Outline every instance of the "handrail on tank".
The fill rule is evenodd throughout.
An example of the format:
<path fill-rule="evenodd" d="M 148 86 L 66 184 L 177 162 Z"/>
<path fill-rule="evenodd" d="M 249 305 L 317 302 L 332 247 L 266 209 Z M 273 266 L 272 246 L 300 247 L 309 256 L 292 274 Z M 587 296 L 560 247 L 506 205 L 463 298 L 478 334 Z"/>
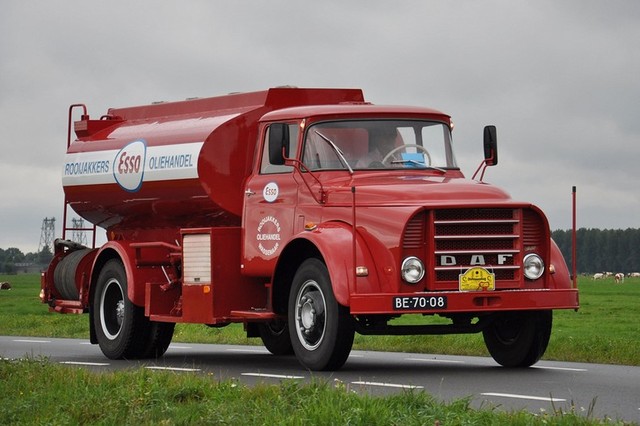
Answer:
<path fill-rule="evenodd" d="M 72 116 L 72 112 L 74 108 L 78 107 L 82 107 L 83 111 L 83 115 L 82 116 L 83 118 L 88 117 L 87 113 L 87 109 L 85 104 L 73 104 L 69 106 L 68 121 L 67 143 L 67 148 L 69 148 L 71 141 L 71 136 Z"/>

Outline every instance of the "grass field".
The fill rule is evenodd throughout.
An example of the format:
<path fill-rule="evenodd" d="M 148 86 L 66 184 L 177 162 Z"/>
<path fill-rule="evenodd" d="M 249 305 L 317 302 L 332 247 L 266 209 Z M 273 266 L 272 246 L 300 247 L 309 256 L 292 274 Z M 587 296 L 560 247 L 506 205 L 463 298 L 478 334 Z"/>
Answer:
<path fill-rule="evenodd" d="M 640 278 L 627 278 L 624 284 L 615 284 L 613 279 L 595 281 L 583 277 L 579 282 L 581 308 L 577 311 L 555 311 L 553 331 L 548 349 L 543 359 L 630 365 L 640 365 L 640 353 L 637 349 L 640 344 Z M 39 302 L 39 276 L 35 275 L 0 276 L 0 280 L 12 283 L 12 291 L 0 291 L 0 334 L 9 335 L 88 338 L 88 315 L 64 315 L 48 312 L 47 307 Z M 418 336 L 356 336 L 354 348 L 372 350 L 390 350 L 408 352 L 488 356 L 481 334 L 472 335 Z M 173 342 L 227 343 L 240 344 L 261 344 L 260 339 L 247 339 L 241 325 L 237 324 L 222 328 L 211 328 L 197 324 L 178 324 Z M 416 318 L 407 317 L 402 321 L 412 321 Z"/>

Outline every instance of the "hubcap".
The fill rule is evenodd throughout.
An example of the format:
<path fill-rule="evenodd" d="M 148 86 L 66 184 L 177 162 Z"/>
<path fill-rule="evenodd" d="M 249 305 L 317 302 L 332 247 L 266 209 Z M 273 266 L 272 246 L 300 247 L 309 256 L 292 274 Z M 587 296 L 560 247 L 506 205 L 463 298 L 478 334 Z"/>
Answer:
<path fill-rule="evenodd" d="M 100 320 L 103 332 L 108 339 L 113 340 L 117 338 L 121 330 L 125 314 L 125 308 L 124 295 L 120 282 L 115 279 L 111 279 L 104 287 L 101 295 L 100 312 Z"/>
<path fill-rule="evenodd" d="M 323 340 L 325 332 L 325 301 L 323 293 L 317 283 L 312 280 L 305 282 L 298 293 L 296 300 L 295 314 L 296 322 L 296 330 L 300 343 L 308 350 L 315 350 Z"/>

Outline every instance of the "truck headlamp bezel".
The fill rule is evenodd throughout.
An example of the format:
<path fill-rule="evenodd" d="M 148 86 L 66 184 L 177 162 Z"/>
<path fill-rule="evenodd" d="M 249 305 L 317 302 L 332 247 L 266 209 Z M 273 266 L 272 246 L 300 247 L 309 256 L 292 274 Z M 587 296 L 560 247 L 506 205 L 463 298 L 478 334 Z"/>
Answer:
<path fill-rule="evenodd" d="M 526 278 L 530 280 L 534 280 L 538 279 L 543 275 L 545 268 L 544 261 L 538 254 L 534 253 L 530 253 L 525 255 L 523 259 L 523 271 Z"/>
<path fill-rule="evenodd" d="M 423 262 L 418 258 L 414 256 L 409 256 L 403 260 L 401 267 L 401 275 L 404 281 L 410 284 L 415 284 L 419 282 L 424 277 L 425 273 L 425 268 Z"/>

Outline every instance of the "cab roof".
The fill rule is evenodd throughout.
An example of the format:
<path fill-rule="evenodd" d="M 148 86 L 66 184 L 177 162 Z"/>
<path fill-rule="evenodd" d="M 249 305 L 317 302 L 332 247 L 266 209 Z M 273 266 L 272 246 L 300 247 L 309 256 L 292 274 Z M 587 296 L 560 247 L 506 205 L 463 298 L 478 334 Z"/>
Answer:
<path fill-rule="evenodd" d="M 261 121 L 278 121 L 296 119 L 302 119 L 312 117 L 322 119 L 338 118 L 346 116 L 350 118 L 366 117 L 367 118 L 409 118 L 432 119 L 445 122 L 450 123 L 450 116 L 440 111 L 433 109 L 421 107 L 407 106 L 395 106 L 375 105 L 363 102 L 348 102 L 331 105 L 317 105 L 297 106 L 284 108 L 269 112 L 262 116 Z"/>

